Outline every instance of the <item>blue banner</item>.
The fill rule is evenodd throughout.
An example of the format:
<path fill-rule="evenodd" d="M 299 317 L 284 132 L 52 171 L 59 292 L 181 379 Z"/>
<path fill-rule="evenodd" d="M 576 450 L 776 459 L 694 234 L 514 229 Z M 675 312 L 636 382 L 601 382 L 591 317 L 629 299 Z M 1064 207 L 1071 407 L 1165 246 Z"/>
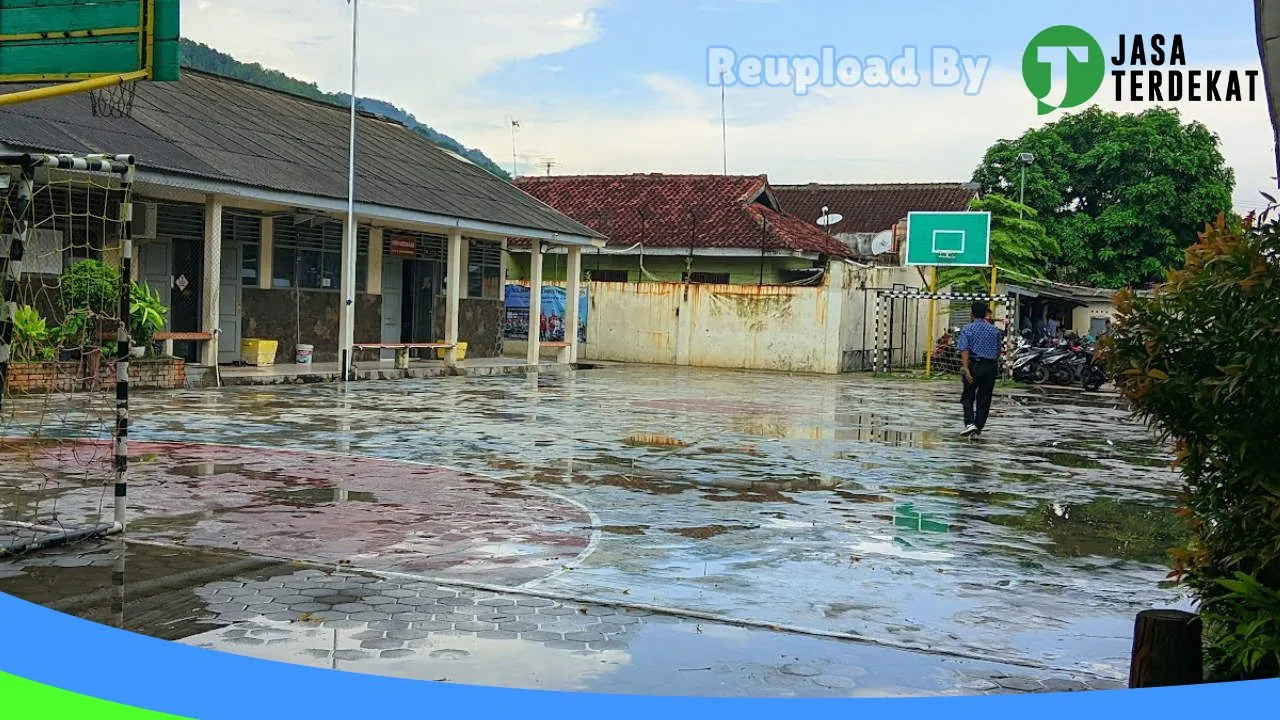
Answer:
<path fill-rule="evenodd" d="M 544 285 L 541 292 L 540 337 L 541 341 L 561 342 L 565 341 L 566 298 L 567 294 L 564 288 Z M 530 290 L 527 286 L 516 284 L 508 284 L 505 289 L 505 301 L 506 317 L 504 327 L 504 337 L 512 339 L 526 339 L 528 335 L 530 296 Z M 578 336 L 580 342 L 585 342 L 588 312 L 588 300 L 586 288 L 580 290 Z"/>

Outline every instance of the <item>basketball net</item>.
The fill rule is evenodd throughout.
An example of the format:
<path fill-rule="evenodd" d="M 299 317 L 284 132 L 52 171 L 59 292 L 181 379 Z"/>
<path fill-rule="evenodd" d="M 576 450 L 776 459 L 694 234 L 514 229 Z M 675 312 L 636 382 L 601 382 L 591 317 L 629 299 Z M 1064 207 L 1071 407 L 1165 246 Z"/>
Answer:
<path fill-rule="evenodd" d="M 108 87 L 89 91 L 92 112 L 95 117 L 120 118 L 129 117 L 132 111 L 136 92 L 136 81 L 126 81 Z"/>

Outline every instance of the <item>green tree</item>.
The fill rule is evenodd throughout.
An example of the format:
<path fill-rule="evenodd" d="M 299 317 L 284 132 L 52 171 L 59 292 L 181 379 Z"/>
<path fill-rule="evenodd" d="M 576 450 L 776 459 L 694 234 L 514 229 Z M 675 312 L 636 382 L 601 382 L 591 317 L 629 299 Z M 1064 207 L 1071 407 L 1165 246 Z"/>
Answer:
<path fill-rule="evenodd" d="M 1199 122 L 1183 123 L 1177 109 L 1155 108 L 1136 114 L 1117 114 L 1094 107 L 1031 131 L 1014 140 L 999 140 L 987 151 L 973 178 L 985 191 L 1017 196 L 1022 189 L 1019 153 L 1032 153 L 1035 161 L 1025 169 L 1025 203 L 1036 210 L 1049 235 L 1057 240 L 1061 248 L 1047 268 L 1051 280 L 1111 288 L 1145 285 L 1159 280 L 1166 270 L 1181 263 L 1183 250 L 1194 243 L 1200 227 L 1231 208 L 1235 179 L 1220 153 L 1218 137 Z"/>
<path fill-rule="evenodd" d="M 992 213 L 991 236 L 991 260 L 1000 269 L 1013 271 L 1018 275 L 1043 279 L 1046 263 L 1059 252 L 1058 243 L 1051 238 L 1038 220 L 1036 211 L 1001 195 L 991 194 L 974 200 L 970 205 L 970 211 L 984 211 Z M 951 268 L 939 272 L 939 287 L 951 286 L 958 291 L 974 292 L 986 289 L 987 285 L 983 271 L 976 268 Z"/>
<path fill-rule="evenodd" d="M 1280 466 L 1276 446 L 1280 427 L 1280 226 L 1231 223 L 1220 217 L 1186 253 L 1185 268 L 1172 272 L 1151 297 L 1138 297 L 1126 290 L 1117 295 L 1118 319 L 1102 347 L 1116 383 L 1135 413 L 1176 443 L 1177 464 L 1184 482 L 1182 515 L 1188 517 L 1194 534 L 1189 545 L 1175 553 L 1174 575 L 1181 578 L 1200 601 L 1212 679 L 1231 680 L 1280 676 Z"/>

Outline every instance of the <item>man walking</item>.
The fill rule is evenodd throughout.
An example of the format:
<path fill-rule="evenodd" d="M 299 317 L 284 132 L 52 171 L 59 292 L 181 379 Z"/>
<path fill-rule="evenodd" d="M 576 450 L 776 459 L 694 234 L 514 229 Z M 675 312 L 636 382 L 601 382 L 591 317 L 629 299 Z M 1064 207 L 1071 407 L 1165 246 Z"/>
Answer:
<path fill-rule="evenodd" d="M 1000 334 L 998 329 L 988 321 L 988 304 L 982 301 L 974 301 L 971 307 L 972 322 L 960 330 L 956 347 L 960 351 L 963 386 L 962 400 L 965 428 L 960 435 L 970 437 L 981 433 L 988 419 L 997 373 L 996 363 L 1000 347 Z"/>

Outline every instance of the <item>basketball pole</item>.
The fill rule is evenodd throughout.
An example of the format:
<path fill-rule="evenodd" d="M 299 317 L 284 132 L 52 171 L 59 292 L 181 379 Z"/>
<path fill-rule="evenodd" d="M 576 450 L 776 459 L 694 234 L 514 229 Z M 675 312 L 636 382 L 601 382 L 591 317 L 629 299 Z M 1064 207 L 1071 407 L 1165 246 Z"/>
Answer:
<path fill-rule="evenodd" d="M 354 268 L 356 261 L 357 235 L 358 230 L 355 212 L 357 106 L 358 52 L 358 0 L 349 0 L 352 7 L 352 43 L 351 56 L 352 68 L 350 110 L 350 139 L 348 173 L 348 203 L 347 228 L 344 239 L 342 276 L 340 282 L 343 301 L 340 325 L 341 332 L 339 360 L 343 383 L 349 382 L 352 363 L 354 331 L 354 305 L 355 277 Z"/>
<path fill-rule="evenodd" d="M 925 371 L 926 377 L 932 377 L 933 336 L 935 332 L 936 318 L 936 297 L 938 278 L 938 274 L 937 265 L 931 266 L 931 274 L 929 287 L 929 291 L 931 295 L 929 302 L 928 323 L 929 330 L 928 343 L 926 350 Z"/>

